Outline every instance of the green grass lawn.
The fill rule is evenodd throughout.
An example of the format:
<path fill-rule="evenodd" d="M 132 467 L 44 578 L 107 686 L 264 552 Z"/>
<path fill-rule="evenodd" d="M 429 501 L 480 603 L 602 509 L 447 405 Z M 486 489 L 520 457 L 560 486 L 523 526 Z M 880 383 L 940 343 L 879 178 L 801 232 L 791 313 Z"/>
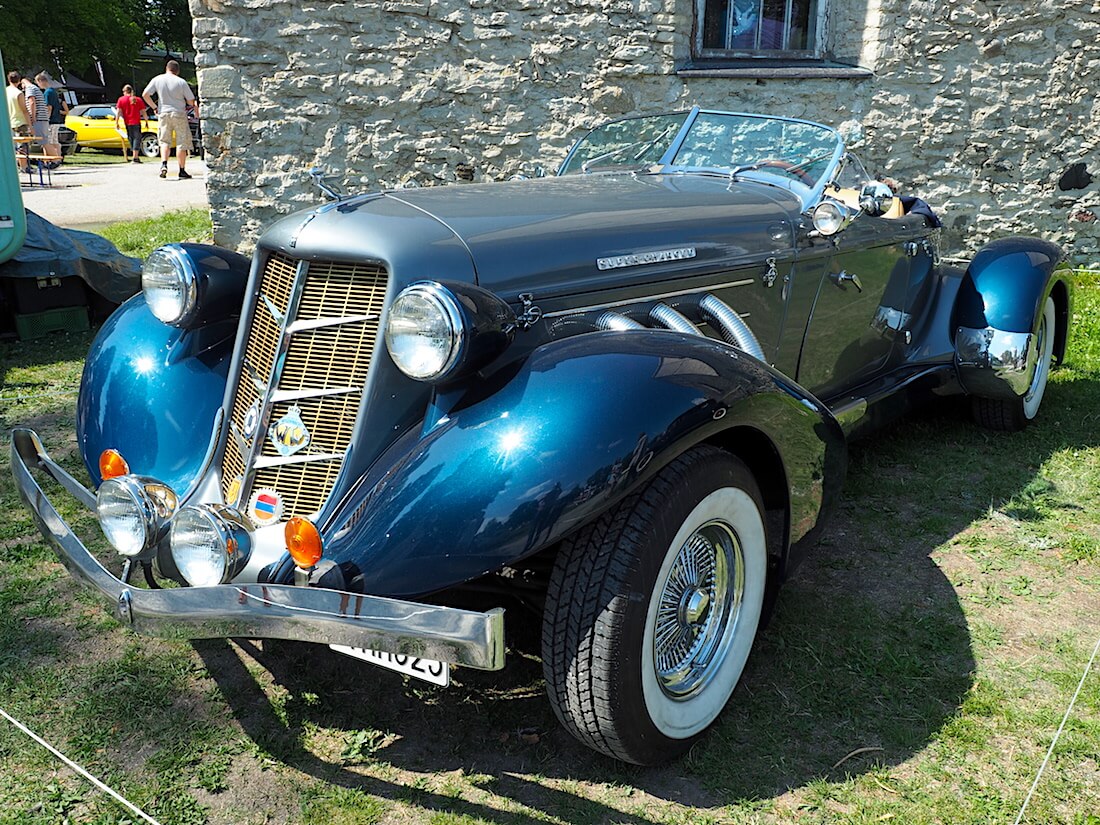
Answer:
<path fill-rule="evenodd" d="M 459 669 L 451 689 L 427 688 L 321 648 L 301 644 L 216 641 L 181 643 L 135 637 L 74 583 L 39 538 L 6 473 L 0 476 L 0 498 L 9 516 L 0 528 L 0 705 L 165 824 L 364 823 L 444 825 L 806 823 L 1012 823 L 1080 678 L 1100 628 L 1100 276 L 1081 273 L 1068 361 L 1052 378 L 1039 421 L 1021 434 L 992 434 L 972 426 L 960 405 L 945 403 L 854 446 L 841 510 L 785 591 L 729 707 L 712 732 L 684 760 L 656 770 L 620 765 L 589 752 L 559 729 L 542 691 L 539 662 L 516 654 L 499 675 Z M 73 427 L 75 392 L 90 335 L 62 335 L 26 344 L 0 344 L 0 425 L 34 425 L 53 455 L 74 473 L 82 473 Z M 119 824 L 136 819 L 0 719 L 0 825 Z M 1024 819 L 1025 823 L 1100 824 L 1100 670 L 1092 671 Z M 95 518 L 56 495 L 77 534 L 94 536 Z M 202 233 L 199 217 L 174 223 L 181 238 Z"/>

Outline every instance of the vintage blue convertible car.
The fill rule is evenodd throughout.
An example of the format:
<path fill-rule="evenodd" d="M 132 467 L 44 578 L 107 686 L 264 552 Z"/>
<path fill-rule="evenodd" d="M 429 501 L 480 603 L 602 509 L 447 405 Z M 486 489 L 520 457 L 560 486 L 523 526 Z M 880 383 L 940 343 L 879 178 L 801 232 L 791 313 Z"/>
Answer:
<path fill-rule="evenodd" d="M 179 638 L 250 637 L 306 640 L 445 685 L 454 664 L 494 671 L 505 662 L 504 607 L 538 612 L 548 696 L 564 726 L 589 746 L 620 759 L 649 764 L 682 754 L 720 714 L 738 682 L 762 618 L 834 504 L 844 479 L 847 440 L 929 398 L 966 394 L 981 425 L 1019 429 L 1037 417 L 1051 367 L 1065 354 L 1072 290 L 1059 247 L 1022 236 L 993 241 L 963 267 L 940 264 L 933 212 L 870 178 L 834 129 L 800 120 L 695 110 L 609 122 L 580 139 L 553 178 L 339 196 L 319 181 L 332 202 L 281 220 L 262 237 L 252 258 L 194 243 L 162 247 L 145 264 L 142 290 L 104 324 L 87 358 L 78 407 L 78 439 L 95 493 L 53 463 L 32 430 L 13 432 L 12 465 L 23 498 L 73 576 L 109 599 L 119 619 L 138 632 Z M 65 525 L 36 480 L 41 470 L 94 510 L 117 556 L 101 564 Z"/>

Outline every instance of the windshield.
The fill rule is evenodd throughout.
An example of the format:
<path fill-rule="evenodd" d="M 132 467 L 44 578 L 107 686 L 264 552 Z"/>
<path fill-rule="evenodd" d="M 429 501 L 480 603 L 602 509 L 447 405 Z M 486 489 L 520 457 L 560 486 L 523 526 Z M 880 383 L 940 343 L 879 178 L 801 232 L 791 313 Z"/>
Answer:
<path fill-rule="evenodd" d="M 577 173 L 615 167 L 638 168 L 660 164 L 666 168 L 660 171 L 695 170 L 714 171 L 762 180 L 770 178 L 815 189 L 833 175 L 843 151 L 842 141 L 834 130 L 816 123 L 763 116 L 697 111 L 687 113 L 631 118 L 602 125 L 581 139 L 567 158 L 558 174 Z M 681 141 L 677 139 L 685 123 L 691 123 Z"/>

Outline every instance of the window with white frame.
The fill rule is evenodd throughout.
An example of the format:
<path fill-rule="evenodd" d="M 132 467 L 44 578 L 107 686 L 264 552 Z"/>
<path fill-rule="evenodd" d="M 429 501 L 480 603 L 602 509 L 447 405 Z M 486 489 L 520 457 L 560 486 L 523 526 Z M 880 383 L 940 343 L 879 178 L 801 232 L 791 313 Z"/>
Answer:
<path fill-rule="evenodd" d="M 699 57 L 767 57 L 797 59 L 813 59 L 823 57 L 820 34 L 826 0 L 697 0 L 696 52 Z"/>

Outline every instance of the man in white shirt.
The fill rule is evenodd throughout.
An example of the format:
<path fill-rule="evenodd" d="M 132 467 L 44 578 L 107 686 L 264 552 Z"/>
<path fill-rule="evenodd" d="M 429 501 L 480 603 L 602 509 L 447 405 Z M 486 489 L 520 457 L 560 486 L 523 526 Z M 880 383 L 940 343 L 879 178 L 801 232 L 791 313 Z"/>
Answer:
<path fill-rule="evenodd" d="M 180 180 L 193 177 L 185 171 L 187 157 L 192 148 L 191 134 L 187 116 L 187 106 L 193 106 L 196 118 L 200 115 L 198 105 L 190 85 L 179 76 L 179 63 L 171 59 L 166 65 L 166 72 L 153 78 L 144 90 L 143 98 L 151 110 L 157 113 L 159 126 L 158 132 L 162 161 L 159 177 L 167 177 L 167 163 L 174 135 Z M 158 96 L 155 103 L 152 97 L 154 93 Z"/>

